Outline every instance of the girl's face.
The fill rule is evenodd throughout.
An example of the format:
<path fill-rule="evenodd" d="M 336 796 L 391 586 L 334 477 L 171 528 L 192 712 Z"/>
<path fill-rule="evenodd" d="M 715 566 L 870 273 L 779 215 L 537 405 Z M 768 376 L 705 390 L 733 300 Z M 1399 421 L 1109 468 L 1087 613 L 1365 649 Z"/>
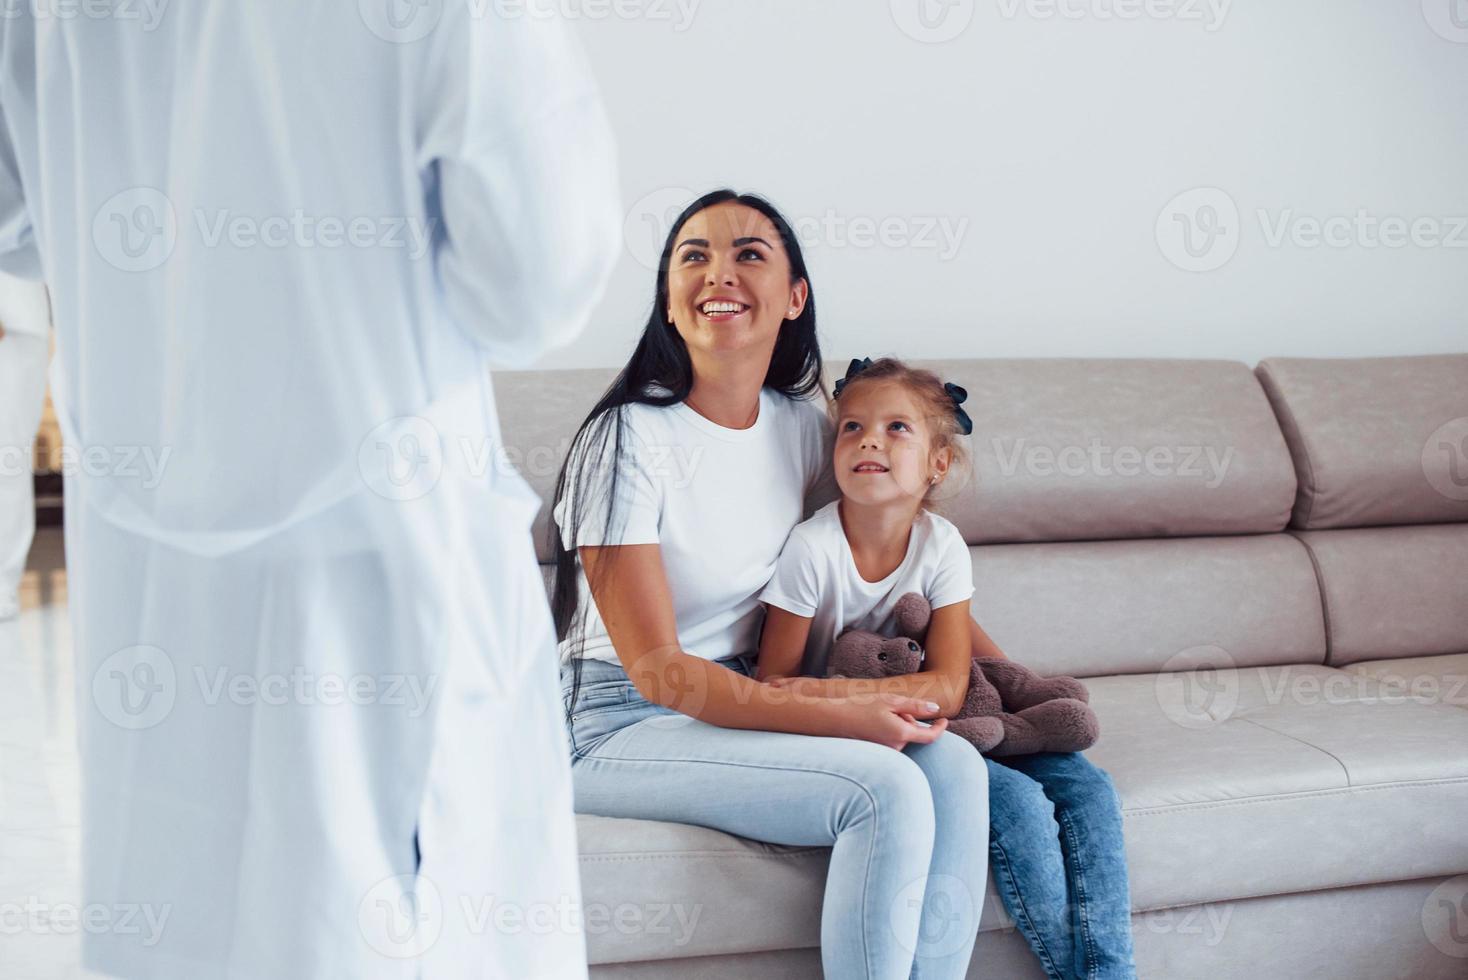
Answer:
<path fill-rule="evenodd" d="M 930 451 L 930 428 L 916 401 L 900 384 L 878 381 L 852 385 L 840 398 L 833 461 L 836 479 L 844 497 L 865 505 L 904 504 L 918 507 L 937 474 L 940 483 L 949 463 L 947 451 L 934 455 Z"/>
<path fill-rule="evenodd" d="M 784 320 L 797 318 L 804 309 L 808 288 L 803 278 L 792 283 L 790 262 L 774 224 L 761 212 L 732 200 L 696 212 L 676 233 L 668 274 L 667 315 L 691 352 L 714 354 L 748 350 L 769 358 Z"/>

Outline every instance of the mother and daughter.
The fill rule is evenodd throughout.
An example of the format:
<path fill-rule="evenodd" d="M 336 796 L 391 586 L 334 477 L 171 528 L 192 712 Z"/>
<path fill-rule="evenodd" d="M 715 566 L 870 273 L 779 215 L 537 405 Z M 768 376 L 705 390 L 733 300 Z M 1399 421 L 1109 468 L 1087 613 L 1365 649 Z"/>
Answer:
<path fill-rule="evenodd" d="M 969 614 L 973 583 L 969 549 L 953 524 L 924 506 L 964 464 L 962 390 L 893 359 L 854 362 L 826 411 L 812 398 L 823 376 L 813 293 L 798 241 L 785 219 L 761 198 L 720 190 L 696 199 L 676 220 L 661 253 L 652 314 L 630 360 L 579 428 L 556 488 L 557 563 L 552 605 L 559 637 L 576 806 L 583 813 L 699 824 L 763 842 L 832 847 L 821 917 L 821 963 L 830 978 L 963 977 L 973 952 L 989 866 L 1005 906 L 1050 978 L 1133 977 L 1130 906 L 1118 800 L 1108 776 L 1076 752 L 987 759 L 945 726 L 964 700 L 971 656 L 1003 656 Z M 933 608 L 922 671 L 849 689 L 846 681 L 819 677 L 835 636 L 850 628 L 891 632 L 895 601 L 909 590 L 925 594 Z M 825 505 L 805 522 L 806 502 Z"/>

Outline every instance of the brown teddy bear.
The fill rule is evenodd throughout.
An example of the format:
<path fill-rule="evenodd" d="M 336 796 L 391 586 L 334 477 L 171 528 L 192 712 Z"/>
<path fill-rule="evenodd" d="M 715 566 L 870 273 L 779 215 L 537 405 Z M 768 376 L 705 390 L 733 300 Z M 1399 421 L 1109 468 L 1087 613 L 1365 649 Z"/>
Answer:
<path fill-rule="evenodd" d="M 1011 660 L 1000 658 L 973 658 L 967 693 L 961 711 L 948 722 L 948 729 L 974 744 L 982 752 L 995 758 L 1043 752 L 1071 752 L 1090 748 L 1098 739 L 1099 727 L 1094 713 L 1088 704 L 1088 691 L 1080 681 L 1070 677 L 1044 678 Z M 872 679 L 918 672 L 923 656 L 922 644 L 931 616 L 931 606 L 923 595 L 911 591 L 899 599 L 894 610 L 899 636 L 889 639 L 872 632 L 849 630 L 838 638 L 828 661 L 827 675 Z"/>

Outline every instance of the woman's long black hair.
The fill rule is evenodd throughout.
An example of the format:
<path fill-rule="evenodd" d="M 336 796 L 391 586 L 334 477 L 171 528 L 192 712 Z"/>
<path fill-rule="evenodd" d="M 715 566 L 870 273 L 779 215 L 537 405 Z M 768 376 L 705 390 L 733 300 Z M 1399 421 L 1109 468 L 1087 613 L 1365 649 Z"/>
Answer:
<path fill-rule="evenodd" d="M 821 388 L 822 360 L 817 339 L 815 298 L 799 242 L 787 221 L 771 204 L 757 196 L 721 188 L 695 199 L 672 223 L 659 260 L 652 310 L 632 356 L 578 429 L 558 476 L 554 496 L 573 548 L 564 548 L 561 525 L 553 518 L 549 531 L 556 564 L 551 607 L 558 640 L 572 639 L 567 655 L 573 666 L 573 685 L 565 705 L 568 721 L 579 692 L 587 613 L 592 597 L 579 594 L 575 544 L 586 508 L 587 486 L 601 487 L 600 481 L 575 479 L 577 465 L 605 465 L 607 505 L 602 540 L 617 540 L 611 529 L 617 516 L 617 483 L 623 449 L 625 419 L 621 406 L 637 403 L 665 406 L 681 402 L 690 392 L 693 381 L 692 363 L 685 343 L 668 316 L 668 274 L 676 236 L 693 214 L 731 200 L 761 212 L 775 225 L 790 262 L 792 283 L 805 278 L 809 292 L 801 316 L 782 324 L 763 385 L 789 397 L 802 398 Z M 597 562 L 596 576 L 600 584 L 612 563 L 606 560 Z M 569 472 L 573 473 L 573 499 L 563 502 Z M 609 465 L 594 462 L 612 459 Z"/>

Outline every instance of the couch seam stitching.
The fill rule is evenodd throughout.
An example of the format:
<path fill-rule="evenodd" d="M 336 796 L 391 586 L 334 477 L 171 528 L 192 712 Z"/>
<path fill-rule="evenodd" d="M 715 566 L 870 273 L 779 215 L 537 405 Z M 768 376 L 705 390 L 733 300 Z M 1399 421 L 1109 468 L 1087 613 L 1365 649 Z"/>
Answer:
<path fill-rule="evenodd" d="M 799 852 L 775 854 L 753 854 L 731 851 L 727 852 L 709 851 L 698 852 L 682 851 L 609 853 L 603 854 L 581 854 L 580 859 L 584 861 L 614 861 L 684 859 L 695 858 L 724 860 L 734 858 L 747 860 L 756 859 L 763 860 L 774 859 L 803 858 L 817 854 L 820 850 L 830 851 L 830 846 L 804 848 Z"/>
<path fill-rule="evenodd" d="M 1283 731 L 1265 725 L 1251 718 L 1239 717 L 1237 720 L 1254 725 L 1262 730 L 1274 733 L 1316 750 L 1328 756 L 1339 765 L 1346 780 L 1346 788 L 1354 787 L 1349 769 L 1341 759 L 1329 750 Z"/>
<path fill-rule="evenodd" d="M 1326 586 L 1323 571 L 1314 550 L 1304 538 L 1294 529 L 1287 529 L 1287 533 L 1302 545 L 1310 561 L 1316 580 L 1322 615 L 1325 644 L 1325 656 L 1324 665 L 1335 667 L 1333 660 L 1334 647 L 1329 595 Z"/>
<path fill-rule="evenodd" d="M 1319 894 L 1328 892 L 1387 886 L 1456 877 L 1452 872 L 1437 875 L 1431 874 L 1401 879 L 1370 880 L 1351 884 L 1330 885 L 1279 892 L 1250 893 L 1233 898 L 1169 903 L 1134 909 L 1131 915 L 1135 916 L 1176 909 L 1199 908 L 1211 905 L 1227 905 L 1237 903 Z"/>
<path fill-rule="evenodd" d="M 1321 796 L 1468 784 L 1468 777 L 1453 777 L 1436 780 L 1402 781 L 1388 783 L 1370 784 L 1285 794 L 1270 794 L 1225 801 L 1178 804 L 1164 806 L 1122 810 L 1127 815 L 1145 815 L 1183 810 L 1221 808 Z"/>
<path fill-rule="evenodd" d="M 1300 526 L 1308 526 L 1310 514 L 1313 509 L 1316 493 L 1318 489 L 1314 474 L 1310 450 L 1303 431 L 1278 382 L 1270 368 L 1262 366 L 1264 375 L 1260 379 L 1262 388 L 1271 407 L 1278 406 L 1276 412 L 1282 427 L 1287 424 L 1297 436 L 1309 485 L 1309 494 L 1302 509 Z M 1278 402 L 1269 396 L 1272 388 L 1278 396 Z M 1289 446 L 1288 433 L 1285 433 L 1287 451 Z M 1286 529 L 1293 523 L 1292 519 L 1286 523 Z"/>

